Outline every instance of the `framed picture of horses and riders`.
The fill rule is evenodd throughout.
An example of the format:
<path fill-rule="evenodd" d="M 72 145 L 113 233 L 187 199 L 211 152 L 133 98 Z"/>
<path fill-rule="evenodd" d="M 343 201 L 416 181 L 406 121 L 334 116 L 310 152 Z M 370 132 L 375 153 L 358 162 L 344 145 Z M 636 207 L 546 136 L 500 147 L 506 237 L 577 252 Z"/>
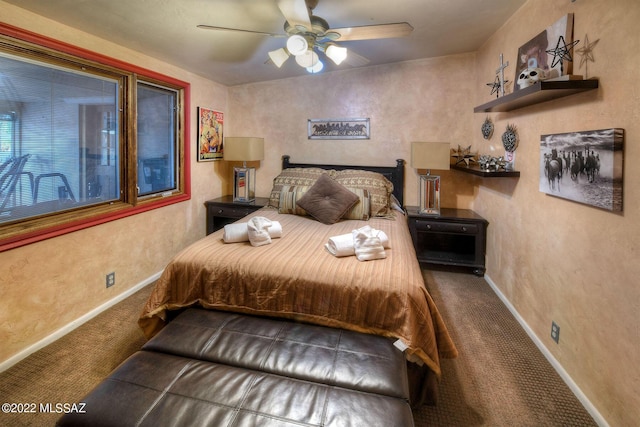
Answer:
<path fill-rule="evenodd" d="M 550 195 L 567 199 L 604 209 L 617 212 L 622 212 L 623 161 L 624 130 L 619 128 L 545 135 L 541 135 L 540 146 L 540 191 Z"/>
<path fill-rule="evenodd" d="M 352 118 L 350 119 L 308 119 L 308 139 L 339 139 L 343 140 L 350 139 L 370 139 L 370 118 Z"/>

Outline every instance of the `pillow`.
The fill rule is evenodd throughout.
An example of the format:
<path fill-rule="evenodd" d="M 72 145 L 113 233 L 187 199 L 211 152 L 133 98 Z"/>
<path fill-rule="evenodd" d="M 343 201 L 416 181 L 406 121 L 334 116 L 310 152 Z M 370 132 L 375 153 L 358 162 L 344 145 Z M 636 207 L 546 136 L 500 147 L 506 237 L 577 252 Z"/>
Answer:
<path fill-rule="evenodd" d="M 297 205 L 297 201 L 307 192 L 310 187 L 308 186 L 294 186 L 284 185 L 280 191 L 278 212 L 282 214 L 307 215 L 306 211 Z"/>
<path fill-rule="evenodd" d="M 404 214 L 405 212 L 400 203 L 394 194 L 391 194 L 390 198 L 391 204 L 390 202 L 391 208 L 392 210 L 396 210 L 399 212 Z"/>
<path fill-rule="evenodd" d="M 298 200 L 311 188 L 307 186 L 290 186 L 286 185 L 281 188 L 278 211 L 280 214 L 309 215 L 306 211 L 298 205 Z M 370 196 L 368 190 L 362 189 L 345 187 L 350 191 L 354 193 L 358 197 L 359 201 L 343 215 L 343 219 L 369 220 L 370 216 Z"/>
<path fill-rule="evenodd" d="M 345 187 L 350 191 L 358 196 L 359 201 L 343 215 L 343 219 L 366 220 L 370 219 L 371 206 L 370 208 L 370 196 L 369 191 L 365 189 Z"/>
<path fill-rule="evenodd" d="M 312 186 L 320 175 L 333 172 L 319 168 L 289 168 L 281 171 L 279 175 L 274 178 L 273 183 L 272 190 L 270 194 L 269 206 L 277 208 L 279 207 L 280 193 L 284 185 L 295 186 Z"/>
<path fill-rule="evenodd" d="M 317 220 L 325 224 L 331 224 L 335 223 L 352 207 L 359 201 L 359 197 L 340 184 L 335 181 L 326 174 L 322 174 L 316 181 L 314 185 L 297 201 L 297 205 L 301 207 Z"/>
<path fill-rule="evenodd" d="M 380 173 L 364 170 L 357 170 L 349 169 L 335 172 L 334 177 L 335 181 L 346 187 L 353 188 L 361 188 L 369 191 L 371 200 L 371 216 L 376 216 L 381 217 L 392 216 L 390 198 L 393 192 L 393 184 L 385 177 Z"/>

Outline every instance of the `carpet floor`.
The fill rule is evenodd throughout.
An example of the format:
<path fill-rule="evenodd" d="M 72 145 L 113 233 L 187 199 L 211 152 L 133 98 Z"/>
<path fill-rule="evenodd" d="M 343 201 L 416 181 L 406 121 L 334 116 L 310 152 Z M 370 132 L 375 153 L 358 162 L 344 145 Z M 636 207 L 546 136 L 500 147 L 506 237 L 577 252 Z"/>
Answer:
<path fill-rule="evenodd" d="M 437 405 L 424 407 L 414 412 L 415 426 L 595 426 L 594 421 L 529 338 L 508 310 L 493 292 L 484 279 L 464 273 L 424 270 L 425 282 L 441 312 L 460 353 L 457 359 L 442 361 L 443 376 L 439 386 L 439 400 Z M 0 374 L 0 403 L 36 403 L 36 412 L 26 414 L 0 413 L 0 426 L 53 426 L 60 414 L 41 411 L 41 404 L 78 403 L 98 383 L 146 341 L 135 323 L 151 290 L 150 285 L 109 309 L 52 344 L 42 349 Z"/>

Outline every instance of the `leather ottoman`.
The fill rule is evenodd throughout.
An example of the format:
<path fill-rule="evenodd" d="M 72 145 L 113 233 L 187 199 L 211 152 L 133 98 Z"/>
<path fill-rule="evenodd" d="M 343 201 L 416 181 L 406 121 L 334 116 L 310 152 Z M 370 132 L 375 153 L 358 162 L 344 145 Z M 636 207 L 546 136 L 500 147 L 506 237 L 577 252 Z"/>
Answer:
<path fill-rule="evenodd" d="M 205 426 L 413 426 L 404 356 L 387 338 L 277 319 L 191 308 L 179 315 L 92 391 L 84 400 L 86 413 L 65 414 L 58 422 L 58 426 Z"/>

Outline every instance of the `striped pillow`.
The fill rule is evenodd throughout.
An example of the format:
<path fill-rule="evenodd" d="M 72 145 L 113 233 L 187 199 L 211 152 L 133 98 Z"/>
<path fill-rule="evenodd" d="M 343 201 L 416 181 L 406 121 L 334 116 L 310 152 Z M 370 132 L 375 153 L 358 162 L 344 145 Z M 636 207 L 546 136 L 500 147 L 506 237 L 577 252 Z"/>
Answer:
<path fill-rule="evenodd" d="M 279 197 L 278 212 L 282 214 L 307 215 L 307 212 L 302 208 L 297 206 L 297 202 L 308 190 L 311 186 L 295 186 L 283 185 L 279 193 Z"/>
<path fill-rule="evenodd" d="M 352 208 L 345 213 L 342 218 L 346 219 L 365 220 L 369 220 L 371 211 L 371 199 L 369 191 L 365 189 L 359 188 L 355 188 L 345 187 L 349 190 L 358 196 L 359 202 L 355 204 Z"/>
<path fill-rule="evenodd" d="M 306 211 L 297 205 L 297 201 L 307 192 L 310 186 L 293 186 L 283 185 L 279 193 L 279 203 L 278 212 L 282 214 L 309 215 Z M 370 216 L 371 208 L 370 194 L 368 190 L 359 188 L 351 188 L 347 187 L 347 189 L 357 195 L 360 200 L 341 217 L 344 219 L 369 220 Z"/>
<path fill-rule="evenodd" d="M 269 206 L 277 208 L 279 207 L 280 195 L 283 186 L 312 186 L 319 177 L 323 174 L 330 174 L 336 171 L 331 171 L 318 168 L 289 168 L 281 171 L 279 175 L 274 178 L 273 183 L 272 190 L 270 194 Z"/>

